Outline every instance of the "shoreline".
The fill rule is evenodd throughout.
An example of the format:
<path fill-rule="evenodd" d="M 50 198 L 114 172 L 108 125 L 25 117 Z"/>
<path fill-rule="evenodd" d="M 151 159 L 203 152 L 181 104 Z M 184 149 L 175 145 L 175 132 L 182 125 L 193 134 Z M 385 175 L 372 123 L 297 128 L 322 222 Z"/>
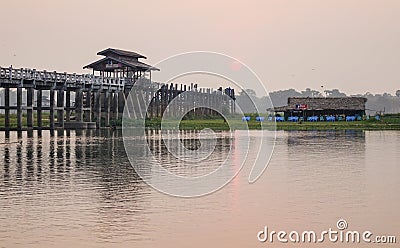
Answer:
<path fill-rule="evenodd" d="M 262 129 L 267 130 L 300 131 L 331 130 L 400 130 L 400 114 L 385 115 L 379 120 L 374 119 L 348 122 L 344 121 L 330 122 L 276 122 L 276 127 L 274 122 L 270 122 L 266 121 L 262 122 Z M 261 123 L 256 121 L 254 117 L 249 122 L 244 122 L 238 117 L 233 117 L 229 124 L 222 119 L 190 119 L 182 120 L 179 124 L 179 130 L 200 130 L 208 128 L 218 131 L 234 130 L 261 130 Z M 161 119 L 157 118 L 158 119 L 149 119 L 145 121 L 145 128 L 151 130 L 161 129 Z M 163 123 L 164 129 L 176 129 L 173 121 L 167 121 Z M 101 127 L 101 129 L 121 129 L 122 127 L 121 123 L 116 124 L 116 125 L 108 127 Z M 43 120 L 44 127 L 40 129 L 44 130 L 49 129 L 47 119 Z M 1 123 L 1 115 L 0 117 L 0 131 L 4 131 L 4 123 Z M 16 126 L 16 120 L 12 119 L 11 122 Z M 9 131 L 13 131 L 14 127 Z M 61 128 L 55 128 L 59 130 Z"/>
<path fill-rule="evenodd" d="M 293 131 L 334 130 L 400 130 L 400 115 L 388 115 L 379 120 L 372 119 L 368 120 L 347 122 L 346 121 L 328 122 L 304 122 L 300 123 L 296 122 L 276 122 L 276 128 L 274 125 L 275 123 L 266 121 L 262 123 L 264 130 L 274 130 Z M 221 119 L 196 119 L 194 120 L 182 120 L 179 126 L 179 129 L 184 130 L 200 130 L 206 128 L 223 131 L 231 128 L 235 130 L 261 130 L 261 123 L 254 120 L 251 120 L 247 122 L 243 122 L 242 120 L 235 120 L 230 123 L 230 126 Z M 146 120 L 146 129 L 160 129 L 161 124 L 161 120 Z M 168 127 L 168 122 L 164 126 Z"/>

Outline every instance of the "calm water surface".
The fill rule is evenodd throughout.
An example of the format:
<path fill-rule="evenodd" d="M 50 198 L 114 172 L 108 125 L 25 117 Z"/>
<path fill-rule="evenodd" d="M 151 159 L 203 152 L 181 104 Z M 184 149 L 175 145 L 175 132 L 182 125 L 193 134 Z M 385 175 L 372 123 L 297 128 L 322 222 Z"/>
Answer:
<path fill-rule="evenodd" d="M 396 235 L 400 243 L 400 132 L 396 131 L 278 132 L 275 151 L 268 168 L 260 179 L 254 184 L 249 184 L 247 180 L 251 166 L 245 166 L 238 176 L 224 188 L 211 195 L 192 199 L 184 199 L 168 196 L 152 189 L 136 175 L 126 156 L 122 138 L 118 131 L 59 132 L 51 135 L 49 131 L 29 135 L 23 132 L 20 138 L 17 133 L 0 134 L 0 247 L 264 247 L 273 246 L 310 247 L 310 244 L 300 244 L 258 243 L 256 235 L 265 226 L 278 231 L 324 230 L 336 227 L 337 219 L 344 218 L 352 230 L 370 230 L 379 235 Z M 220 133 L 213 159 L 217 160 L 225 157 L 231 148 L 234 154 L 244 152 L 238 143 L 241 133 L 237 131 L 232 138 L 226 133 Z M 165 166 L 187 174 L 187 168 L 180 168 L 164 150 L 156 132 L 149 137 L 152 148 Z M 215 169 L 215 162 L 203 165 L 194 172 L 199 175 Z M 192 132 L 182 133 L 190 147 L 197 146 Z M 371 244 L 335 244 L 336 247 L 378 247 Z M 146 159 L 138 154 L 137 162 L 146 167 Z M 259 131 L 251 131 L 251 138 L 256 141 L 260 135 Z M 327 247 L 332 243 L 314 244 L 314 246 Z M 396 245 L 382 245 L 381 247 L 396 247 Z"/>

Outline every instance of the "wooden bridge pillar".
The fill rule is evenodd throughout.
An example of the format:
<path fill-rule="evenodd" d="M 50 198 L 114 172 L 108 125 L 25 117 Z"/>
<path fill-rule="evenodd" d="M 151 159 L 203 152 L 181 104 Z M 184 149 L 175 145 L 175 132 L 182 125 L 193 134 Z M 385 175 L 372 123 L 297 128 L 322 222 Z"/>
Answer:
<path fill-rule="evenodd" d="M 86 96 L 85 98 L 84 115 L 84 121 L 87 122 L 91 122 L 92 119 L 91 114 L 92 110 L 91 108 L 92 96 L 92 92 L 93 91 L 89 90 L 85 92 Z"/>
<path fill-rule="evenodd" d="M 34 92 L 34 88 L 27 88 L 27 127 L 30 129 L 34 128 L 33 127 L 33 104 Z"/>
<path fill-rule="evenodd" d="M 17 127 L 20 131 L 22 128 L 22 87 L 18 87 L 17 90 L 17 122 Z"/>
<path fill-rule="evenodd" d="M 114 125 L 115 125 L 118 119 L 118 110 L 119 112 L 118 105 L 118 92 L 114 92 L 113 94 L 112 101 L 112 118 Z"/>
<path fill-rule="evenodd" d="M 57 117 L 58 127 L 60 128 L 64 128 L 64 91 L 65 90 L 61 89 L 57 91 Z"/>
<path fill-rule="evenodd" d="M 5 110 L 5 128 L 9 128 L 10 126 L 10 88 L 6 87 L 8 88 L 4 88 L 4 92 Z"/>
<path fill-rule="evenodd" d="M 105 92 L 104 105 L 104 113 L 105 121 L 105 125 L 107 128 L 110 124 L 110 101 L 112 93 L 108 91 Z"/>
<path fill-rule="evenodd" d="M 147 92 L 145 91 L 139 91 L 137 97 L 138 95 L 137 101 L 138 99 L 138 106 L 139 118 L 145 118 L 146 114 L 145 109 L 146 111 L 146 100 Z"/>
<path fill-rule="evenodd" d="M 75 92 L 75 119 L 77 122 L 81 122 L 82 121 L 83 113 L 83 94 L 82 89 L 77 89 Z"/>
<path fill-rule="evenodd" d="M 206 112 L 207 112 L 208 115 L 211 115 L 212 114 L 211 107 L 213 107 L 211 104 L 211 98 L 212 100 L 211 93 L 211 89 L 209 88 L 207 88 L 207 93 L 208 97 L 207 98 L 207 102 L 206 102 L 209 107 Z"/>
<path fill-rule="evenodd" d="M 66 92 L 65 98 L 66 96 L 65 110 L 66 114 L 66 118 L 65 118 L 68 123 L 70 121 L 71 111 L 71 92 L 72 91 L 68 90 Z"/>
<path fill-rule="evenodd" d="M 36 96 L 37 100 L 37 125 L 40 129 L 42 126 L 42 91 L 43 90 L 39 89 L 37 91 L 37 98 Z"/>
<path fill-rule="evenodd" d="M 108 117 L 109 121 L 108 126 L 110 126 L 113 119 L 113 104 L 114 92 L 110 91 L 108 93 Z"/>
<path fill-rule="evenodd" d="M 118 111 L 117 118 L 118 120 L 122 120 L 123 113 L 125 104 L 125 101 L 126 103 L 125 98 L 124 91 L 120 91 L 116 94 L 118 94 L 118 100 L 117 98 L 118 104 Z"/>
<path fill-rule="evenodd" d="M 133 109 L 133 107 L 128 105 L 132 105 L 133 98 L 132 100 L 132 98 L 134 89 L 127 89 L 125 88 L 122 93 L 122 97 L 124 98 L 123 106 L 122 111 L 124 111 L 123 109 L 126 108 L 129 113 L 129 114 L 132 118 L 134 115 L 134 113 L 132 113 Z M 133 91 L 132 92 L 132 93 L 129 92 Z"/>
<path fill-rule="evenodd" d="M 150 104 L 148 106 L 147 113 L 146 113 L 149 118 L 153 118 L 154 116 L 154 93 L 152 89 L 150 92 Z"/>
<path fill-rule="evenodd" d="M 96 127 L 99 128 L 101 127 L 101 91 L 99 90 L 95 92 L 94 97 L 95 97 L 94 102 L 94 114 L 96 121 Z"/>
<path fill-rule="evenodd" d="M 50 129 L 54 129 L 55 125 L 54 111 L 55 107 L 55 96 L 54 98 L 55 94 L 54 89 L 50 89 L 50 113 L 49 117 L 50 123 Z"/>

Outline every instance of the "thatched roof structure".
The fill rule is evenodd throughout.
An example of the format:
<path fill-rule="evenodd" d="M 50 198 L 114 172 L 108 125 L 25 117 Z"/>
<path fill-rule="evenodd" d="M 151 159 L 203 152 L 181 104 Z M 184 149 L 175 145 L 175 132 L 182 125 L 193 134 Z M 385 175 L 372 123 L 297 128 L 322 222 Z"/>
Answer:
<path fill-rule="evenodd" d="M 97 53 L 97 55 L 100 55 L 110 57 L 113 55 L 117 55 L 128 58 L 140 58 L 147 59 L 145 56 L 135 52 L 122 50 L 113 48 L 109 48 L 107 49 L 106 49 Z"/>
<path fill-rule="evenodd" d="M 145 71 L 160 70 L 157 68 L 139 61 L 140 58 L 146 59 L 146 57 L 142 55 L 135 52 L 121 50 L 112 48 L 108 48 L 96 54 L 106 57 L 101 59 L 83 67 L 85 69 L 92 69 L 95 71 L 106 71 L 111 72 L 116 70 L 135 71 Z"/>
<path fill-rule="evenodd" d="M 303 107 L 307 110 L 348 110 L 361 111 L 365 111 L 365 106 L 367 99 L 363 97 L 289 97 L 288 100 L 288 106 L 276 107 L 274 109 L 275 112 L 282 111 L 288 111 L 292 110 L 299 109 L 299 105 Z"/>

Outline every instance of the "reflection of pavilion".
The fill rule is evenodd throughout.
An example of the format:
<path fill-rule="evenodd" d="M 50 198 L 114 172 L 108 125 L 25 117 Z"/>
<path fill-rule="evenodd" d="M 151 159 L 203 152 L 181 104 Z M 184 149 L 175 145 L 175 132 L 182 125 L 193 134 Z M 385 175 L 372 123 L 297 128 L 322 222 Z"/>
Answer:
<path fill-rule="evenodd" d="M 105 57 L 84 67 L 84 69 L 92 69 L 94 75 L 98 71 L 98 75 L 106 77 L 121 78 L 132 79 L 133 84 L 138 78 L 148 75 L 151 81 L 151 70 L 160 70 L 152 66 L 139 61 L 139 59 L 146 59 L 146 57 L 140 54 L 134 52 L 121 50 L 117 49 L 109 48 L 97 53 L 97 55 L 105 56 Z"/>

